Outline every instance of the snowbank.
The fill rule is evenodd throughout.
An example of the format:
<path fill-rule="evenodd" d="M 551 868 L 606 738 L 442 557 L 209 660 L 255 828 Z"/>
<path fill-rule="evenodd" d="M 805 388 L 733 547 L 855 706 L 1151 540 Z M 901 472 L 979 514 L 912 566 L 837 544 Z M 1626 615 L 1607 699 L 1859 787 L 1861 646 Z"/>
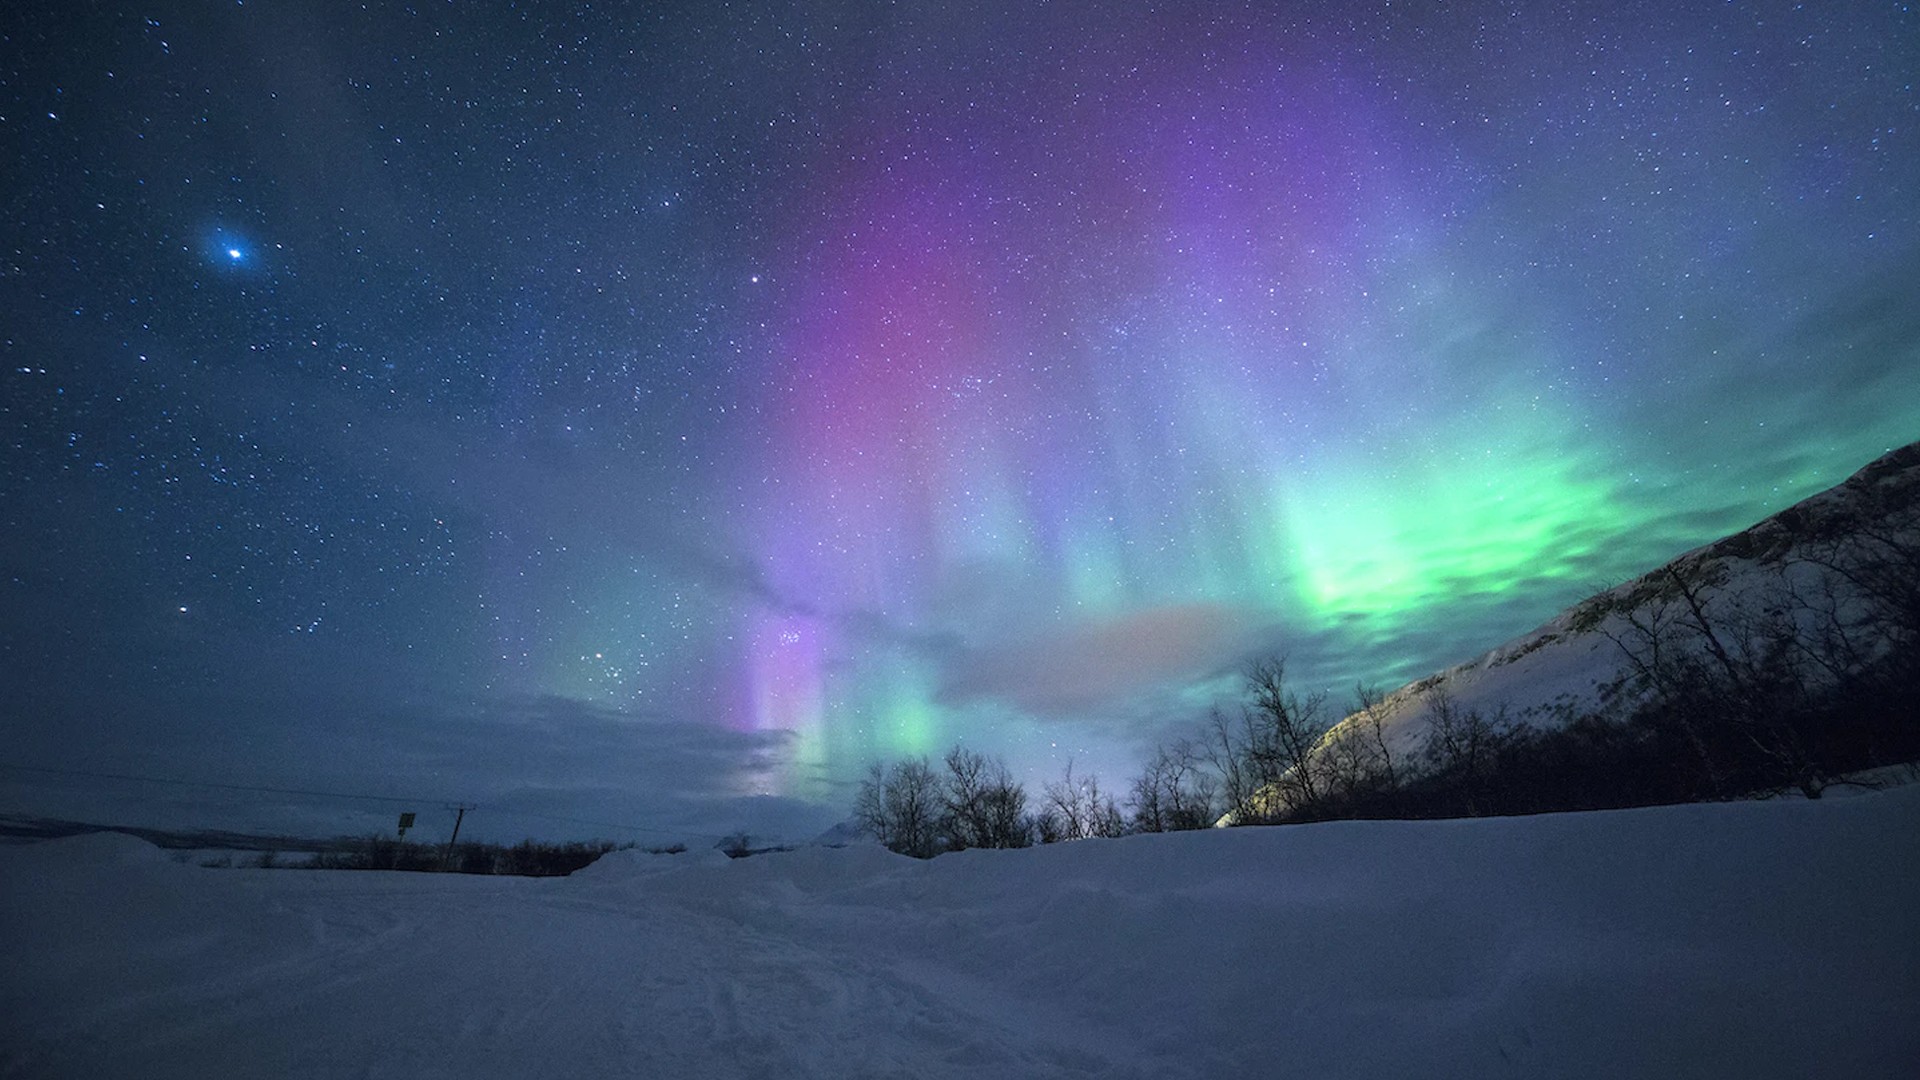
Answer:
<path fill-rule="evenodd" d="M 1090 841 L 1021 852 L 969 852 L 920 863 L 868 846 L 721 860 L 625 856 L 557 881 L 290 870 L 209 870 L 148 856 L 126 838 L 59 841 L 0 852 L 0 944 L 15 961 L 0 978 L 0 1076 L 819 1076 L 1557 1076 L 1909 1077 L 1920 1057 L 1919 787 L 1841 801 L 1747 803 L 1469 822 L 1353 823 Z"/>

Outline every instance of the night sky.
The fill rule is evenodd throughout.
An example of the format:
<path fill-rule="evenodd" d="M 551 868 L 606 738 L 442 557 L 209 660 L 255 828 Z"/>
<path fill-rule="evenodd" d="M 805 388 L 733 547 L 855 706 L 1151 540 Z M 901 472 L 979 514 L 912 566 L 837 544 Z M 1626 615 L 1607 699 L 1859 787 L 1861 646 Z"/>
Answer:
<path fill-rule="evenodd" d="M 1920 20 L 1906 3 L 1525 3 L 718 3 L 658 4 L 9 4 L 1 16 L 0 765 L 400 796 L 438 823 L 441 801 L 474 801 L 477 834 L 646 837 L 627 828 L 805 833 L 844 816 L 867 761 L 967 744 L 1006 756 L 1033 787 L 1073 759 L 1117 789 L 1151 746 L 1229 696 L 1248 656 L 1284 652 L 1304 689 L 1398 684 L 1522 634 L 1571 602 L 1811 494 L 1920 431 Z M 388 821 L 393 805 L 81 777 L 0 768 L 0 812 L 346 832 Z"/>

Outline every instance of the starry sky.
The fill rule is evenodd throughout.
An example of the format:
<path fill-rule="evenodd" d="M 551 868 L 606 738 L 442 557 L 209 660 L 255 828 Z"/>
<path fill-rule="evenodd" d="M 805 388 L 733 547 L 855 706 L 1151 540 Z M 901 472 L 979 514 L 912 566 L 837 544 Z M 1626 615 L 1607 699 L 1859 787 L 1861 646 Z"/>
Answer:
<path fill-rule="evenodd" d="M 804 832 L 842 818 L 866 762 L 965 743 L 1004 756 L 1035 787 L 1071 759 L 1118 787 L 1151 747 L 1228 698 L 1248 657 L 1284 653 L 1303 689 L 1399 684 L 1522 634 L 1568 604 L 1831 484 L 1920 429 L 1920 20 L 1906 3 L 725 3 L 456 5 L 10 4 L 0 16 L 0 352 L 0 812 L 356 832 L 390 816 L 390 804 L 23 771 L 16 766 L 419 799 L 421 812 L 464 799 L 480 836 Z"/>

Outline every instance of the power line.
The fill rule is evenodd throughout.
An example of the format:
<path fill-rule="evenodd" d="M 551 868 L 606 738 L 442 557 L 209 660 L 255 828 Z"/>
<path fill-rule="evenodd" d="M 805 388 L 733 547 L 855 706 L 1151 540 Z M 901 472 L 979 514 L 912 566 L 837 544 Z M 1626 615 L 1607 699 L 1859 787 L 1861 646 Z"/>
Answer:
<path fill-rule="evenodd" d="M 441 801 L 445 800 L 398 797 L 215 782 L 184 780 L 129 774 L 55 768 L 7 763 L 0 763 L 0 768 L 45 774 L 151 783 L 165 785 L 228 790 L 259 793 L 347 799 L 358 801 L 372 801 L 402 804 Z"/>
<path fill-rule="evenodd" d="M 201 788 L 267 794 L 290 795 L 410 805 L 452 801 L 432 798 L 412 798 L 217 782 L 175 779 L 124 773 L 58 768 L 0 762 L 0 769 L 52 775 L 158 784 L 178 787 Z M 529 817 L 558 822 L 665 836 L 720 840 L 725 837 L 686 830 L 667 830 L 624 824 L 595 821 L 500 806 L 466 804 L 469 809 L 484 808 L 507 815 Z"/>
<path fill-rule="evenodd" d="M 684 830 L 666 830 L 589 820 L 496 806 L 489 808 L 499 813 L 531 817 L 572 824 L 670 836 L 720 841 L 728 838 L 715 834 L 709 834 Z"/>

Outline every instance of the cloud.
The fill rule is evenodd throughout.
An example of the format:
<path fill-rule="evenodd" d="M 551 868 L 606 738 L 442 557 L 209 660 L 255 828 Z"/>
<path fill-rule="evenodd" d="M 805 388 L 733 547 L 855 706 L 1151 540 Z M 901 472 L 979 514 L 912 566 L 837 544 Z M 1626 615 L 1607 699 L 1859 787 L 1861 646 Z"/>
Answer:
<path fill-rule="evenodd" d="M 737 804 L 766 790 L 789 759 L 795 737 L 787 731 L 739 731 L 705 722 L 682 720 L 557 696 L 498 698 L 448 710 L 405 709 L 386 724 L 363 726 L 357 734 L 369 760 L 384 760 L 392 780 L 411 790 L 451 791 L 483 808 L 472 823 L 482 834 L 528 832 L 543 835 L 604 835 L 623 840 L 683 834 L 718 835 L 739 826 Z M 341 735 L 335 731 L 327 740 L 337 747 Z"/>
<path fill-rule="evenodd" d="M 944 704 L 955 705 L 983 699 L 997 700 L 1042 716 L 1071 717 L 1105 709 L 1172 683 L 1185 684 L 1214 677 L 1244 652 L 1252 620 L 1243 609 L 1213 604 L 1184 604 L 1143 609 L 988 648 L 973 649 L 950 657 L 939 695 Z"/>
<path fill-rule="evenodd" d="M 58 768 L 356 796 L 306 795 L 78 777 L 0 776 L 18 808 L 35 815 L 181 827 L 209 827 L 316 835 L 350 834 L 389 827 L 396 809 L 414 809 L 438 822 L 443 803 L 479 804 L 463 825 L 462 836 L 507 840 L 528 836 L 697 843 L 739 829 L 803 840 L 836 821 L 843 810 L 790 799 L 769 804 L 759 797 L 788 762 L 795 736 L 786 731 L 737 731 L 704 722 L 679 720 L 560 697 L 502 697 L 456 705 L 281 698 L 275 701 L 173 701 L 143 717 L 158 738 L 136 758 L 102 758 L 83 747 L 41 745 L 33 760 Z M 777 828 L 782 812 L 792 818 L 788 829 Z"/>

